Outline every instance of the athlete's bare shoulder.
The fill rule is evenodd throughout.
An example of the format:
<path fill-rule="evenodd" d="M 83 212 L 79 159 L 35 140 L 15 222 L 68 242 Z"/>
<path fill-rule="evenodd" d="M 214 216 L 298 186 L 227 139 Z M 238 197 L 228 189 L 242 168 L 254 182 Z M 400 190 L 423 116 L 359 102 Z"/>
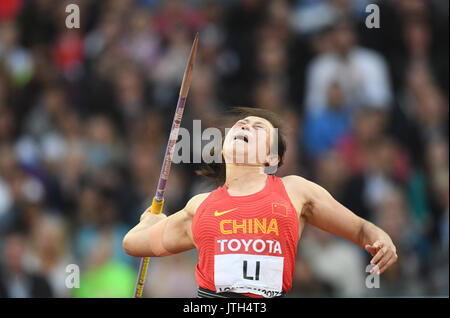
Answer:
<path fill-rule="evenodd" d="M 297 175 L 289 175 L 281 178 L 286 190 L 290 196 L 294 196 L 297 197 L 301 195 L 302 193 L 303 186 L 306 182 L 307 180 Z"/>
<path fill-rule="evenodd" d="M 287 189 L 291 190 L 296 193 L 298 193 L 305 189 L 305 185 L 307 187 L 311 186 L 311 182 L 308 180 L 304 178 L 297 175 L 289 175 L 282 178 L 281 178 L 286 188 Z"/>
<path fill-rule="evenodd" d="M 300 204 L 307 204 L 314 203 L 320 201 L 327 200 L 332 197 L 327 190 L 322 187 L 318 184 L 308 180 L 302 177 L 294 175 L 290 175 L 282 178 L 285 188 L 289 195 L 294 197 Z"/>
<path fill-rule="evenodd" d="M 319 185 L 311 181 L 297 175 L 290 175 L 282 178 L 281 178 L 286 188 L 292 189 L 294 192 L 299 193 L 305 193 L 315 189 L 316 188 L 320 187 Z"/>
<path fill-rule="evenodd" d="M 194 196 L 188 201 L 184 209 L 186 212 L 186 213 L 192 217 L 193 217 L 197 209 L 208 196 L 210 193 L 211 192 L 207 192 L 205 193 L 201 193 Z"/>
<path fill-rule="evenodd" d="M 316 190 L 317 187 L 320 187 L 317 184 L 297 175 L 289 175 L 281 178 L 287 192 L 291 200 L 295 207 L 301 210 L 303 209 L 303 205 L 309 202 L 311 198 L 311 193 Z"/>

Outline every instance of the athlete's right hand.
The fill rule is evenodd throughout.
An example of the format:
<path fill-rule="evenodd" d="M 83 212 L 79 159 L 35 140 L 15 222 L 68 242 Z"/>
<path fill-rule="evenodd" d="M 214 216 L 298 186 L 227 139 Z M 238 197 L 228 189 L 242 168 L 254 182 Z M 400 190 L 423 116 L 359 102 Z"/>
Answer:
<path fill-rule="evenodd" d="M 151 206 L 150 206 L 141 214 L 140 218 L 140 222 L 143 222 L 145 219 L 145 222 L 149 222 L 153 224 L 154 224 L 167 217 L 166 215 L 162 213 L 156 214 L 152 214 L 151 211 Z"/>

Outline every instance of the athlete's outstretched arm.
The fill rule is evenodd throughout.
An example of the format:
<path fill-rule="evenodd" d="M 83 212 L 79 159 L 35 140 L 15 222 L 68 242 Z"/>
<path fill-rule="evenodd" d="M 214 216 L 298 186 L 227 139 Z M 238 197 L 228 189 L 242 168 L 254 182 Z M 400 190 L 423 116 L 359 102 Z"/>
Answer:
<path fill-rule="evenodd" d="M 197 208 L 201 203 L 207 197 L 208 193 L 202 193 L 191 198 L 184 208 L 168 217 L 163 214 L 151 214 L 149 207 L 141 216 L 140 222 L 126 234 L 123 240 L 123 247 L 126 253 L 132 256 L 139 257 L 160 257 L 182 252 L 196 247 L 195 246 L 190 229 L 193 217 Z"/>
<path fill-rule="evenodd" d="M 316 184 L 298 176 L 290 176 L 283 178 L 287 190 L 295 196 L 297 202 L 296 206 L 302 206 L 301 216 L 306 222 L 323 230 L 348 240 L 365 249 L 373 256 L 371 264 L 378 265 L 371 272 L 378 270 L 379 274 L 383 273 L 385 270 L 397 260 L 396 248 L 388 234 L 372 223 L 358 216 L 337 201 L 322 187 Z"/>

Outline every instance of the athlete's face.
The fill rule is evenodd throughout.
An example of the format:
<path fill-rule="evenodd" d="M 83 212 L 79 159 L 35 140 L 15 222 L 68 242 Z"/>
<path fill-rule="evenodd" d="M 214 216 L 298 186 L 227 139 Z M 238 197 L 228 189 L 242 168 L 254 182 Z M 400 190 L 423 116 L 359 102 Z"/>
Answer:
<path fill-rule="evenodd" d="M 250 116 L 237 121 L 234 125 L 228 132 L 225 138 L 223 146 L 223 153 L 226 163 L 242 164 L 247 165 L 276 165 L 278 161 L 278 156 L 276 155 L 270 154 L 271 146 L 276 135 L 277 131 L 269 121 L 263 118 L 254 116 Z"/>

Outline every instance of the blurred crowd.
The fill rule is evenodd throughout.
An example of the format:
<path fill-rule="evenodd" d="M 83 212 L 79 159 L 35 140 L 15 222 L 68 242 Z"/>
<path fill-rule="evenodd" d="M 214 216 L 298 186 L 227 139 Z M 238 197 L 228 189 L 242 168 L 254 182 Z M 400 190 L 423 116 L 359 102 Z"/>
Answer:
<path fill-rule="evenodd" d="M 0 0 L 0 297 L 131 297 L 134 290 L 139 260 L 123 253 L 122 238 L 149 205 L 154 194 L 185 65 L 195 32 L 200 32 L 199 49 L 182 126 L 191 129 L 193 119 L 201 119 L 202 130 L 212 126 L 233 106 L 263 107 L 279 114 L 288 128 L 286 161 L 276 175 L 297 174 L 320 184 L 349 209 L 384 229 L 397 245 L 399 261 L 380 278 L 379 288 L 368 288 L 366 282 L 377 280 L 368 273 L 370 254 L 348 242 L 307 225 L 300 241 L 291 297 L 449 296 L 449 207 L 448 108 L 448 2 L 436 0 L 221 0 L 166 0 Z M 151 259 L 144 295 L 148 297 L 196 297 L 194 273 L 198 255 L 195 250 L 161 259 Z M 191 196 L 216 187 L 196 174 L 197 164 L 172 164 L 164 211 L 167 215 L 180 210 Z M 69 3 L 79 4 L 81 28 L 67 29 L 65 8 Z M 367 28 L 365 7 L 372 2 L 380 8 L 380 28 Z M 67 288 L 76 280 L 66 266 L 76 263 L 80 270 L 80 288 Z"/>

